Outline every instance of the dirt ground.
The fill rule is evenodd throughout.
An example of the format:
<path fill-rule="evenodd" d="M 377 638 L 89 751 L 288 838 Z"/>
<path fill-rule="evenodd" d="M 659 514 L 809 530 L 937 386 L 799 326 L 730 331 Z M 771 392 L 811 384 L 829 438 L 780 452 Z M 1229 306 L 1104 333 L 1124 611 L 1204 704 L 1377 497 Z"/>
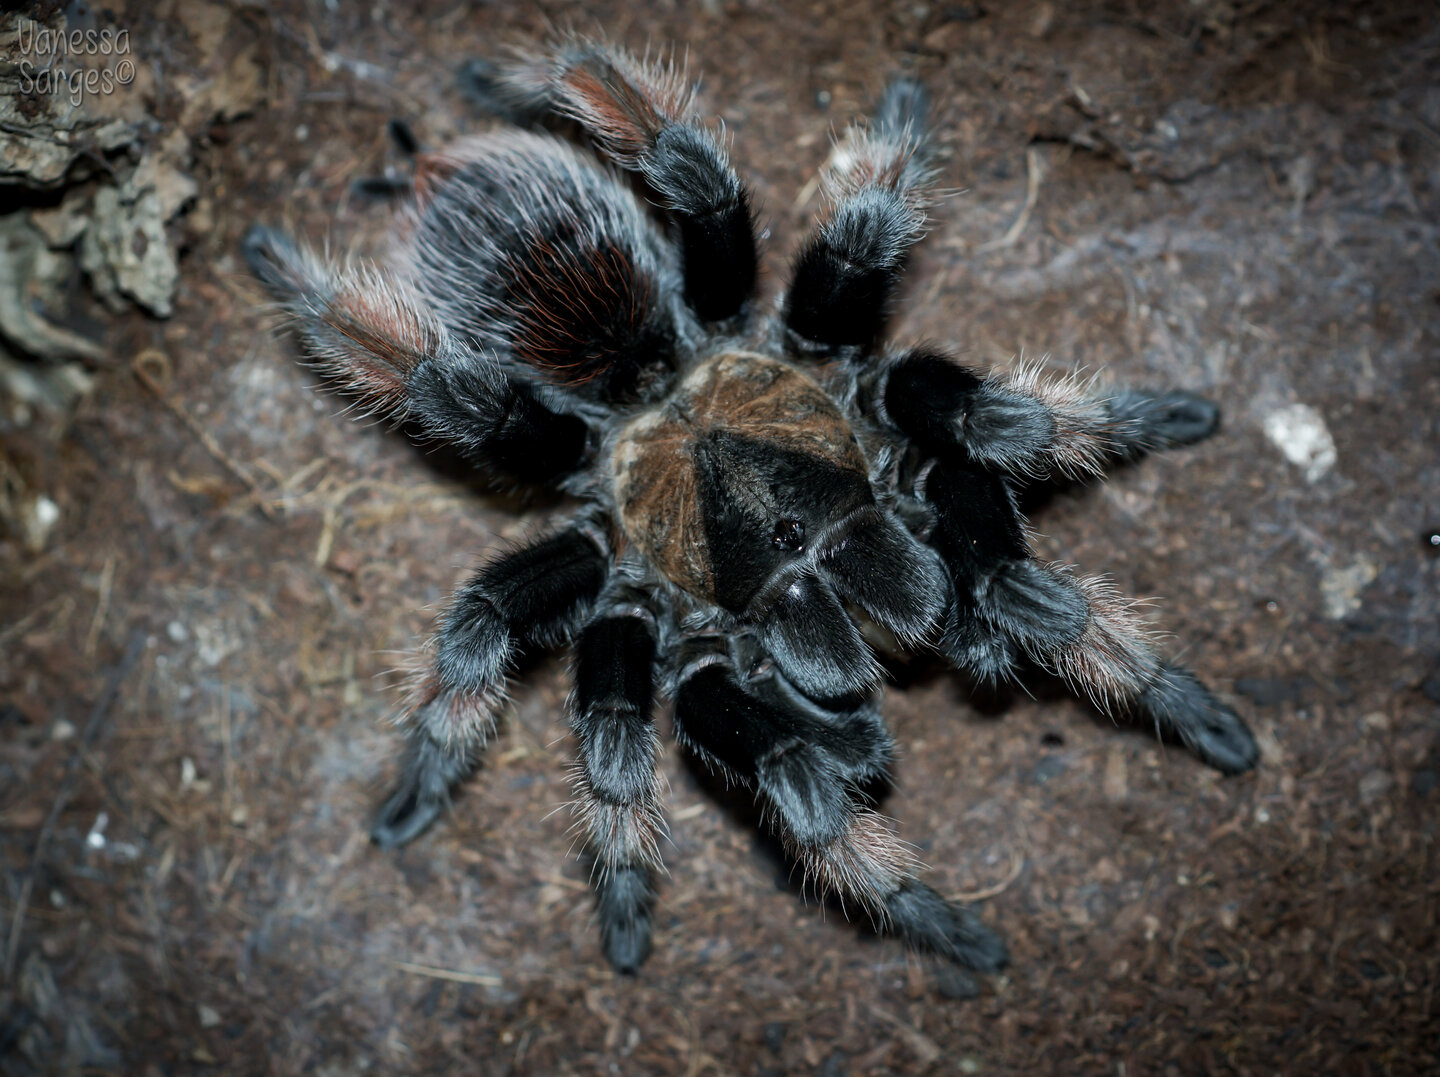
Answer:
<path fill-rule="evenodd" d="M 647 1 L 593 6 L 175 1 L 114 7 L 133 39 L 150 144 L 181 133 L 197 195 L 168 225 L 182 257 L 172 316 L 111 313 L 79 294 L 73 324 L 103 344 L 92 391 L 62 420 L 2 418 L 6 467 L 59 508 L 45 541 L 0 544 L 0 1074 L 850 1074 L 1420 1074 L 1439 1066 L 1436 816 L 1440 798 L 1440 500 L 1440 23 L 1429 4 L 1272 4 L 1257 0 L 872 4 Z M 968 999 L 963 986 L 792 892 L 785 869 L 738 808 L 671 750 L 664 765 L 672 831 L 653 954 L 636 979 L 617 978 L 603 962 L 568 811 L 565 661 L 549 658 L 527 673 L 484 765 L 443 823 L 399 854 L 372 848 L 363 829 L 395 756 L 385 672 L 428 633 L 435 609 L 476 559 L 551 515 L 554 504 L 498 496 L 390 429 L 352 422 L 268 328 L 236 248 L 252 221 L 280 222 L 341 247 L 371 247 L 390 210 L 350 194 L 351 181 L 392 165 L 385 121 L 403 117 L 430 146 L 487 123 L 454 92 L 455 66 L 554 23 L 687 50 L 768 228 L 765 286 L 772 295 L 815 199 L 806 187 L 836 131 L 896 70 L 916 72 L 936 93 L 945 198 L 911 271 L 894 335 L 946 341 L 984 365 L 1048 354 L 1055 369 L 1106 367 L 1114 382 L 1191 387 L 1222 404 L 1221 435 L 1058 497 L 1035 518 L 1041 550 L 1154 596 L 1173 649 L 1248 717 L 1264 747 L 1255 773 L 1228 780 L 1046 688 L 979 702 L 943 670 L 917 665 L 889 689 L 885 708 L 902 751 L 886 805 L 944 893 L 982 898 L 985 919 L 1009 940 L 1014 964 Z M 194 108 L 196 81 L 240 100 Z"/>

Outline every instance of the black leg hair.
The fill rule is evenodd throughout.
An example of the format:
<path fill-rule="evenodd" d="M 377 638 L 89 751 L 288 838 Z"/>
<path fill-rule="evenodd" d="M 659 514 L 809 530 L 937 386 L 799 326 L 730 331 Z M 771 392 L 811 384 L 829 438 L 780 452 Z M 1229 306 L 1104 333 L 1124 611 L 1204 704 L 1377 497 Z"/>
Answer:
<path fill-rule="evenodd" d="M 367 411 L 415 420 L 426 434 L 453 443 L 477 461 L 523 480 L 544 481 L 576 469 L 585 453 L 589 436 L 586 424 L 578 417 L 552 411 L 529 386 L 509 379 L 493 361 L 456 342 L 413 291 L 374 267 L 356 262 L 339 268 L 327 265 L 308 248 L 271 229 L 255 226 L 248 231 L 243 249 L 255 274 L 274 294 L 310 361 Z"/>
<path fill-rule="evenodd" d="M 973 459 L 1023 477 L 1042 477 L 1054 471 L 1072 478 L 1097 474 L 1108 461 L 1137 458 L 1150 451 L 1188 444 L 1209 436 L 1218 427 L 1218 407 L 1205 399 L 1184 391 L 1098 393 L 1075 377 L 1043 380 L 1037 365 L 1028 365 L 1008 375 L 982 376 L 938 352 L 916 348 L 893 359 L 882 373 L 874 396 L 885 420 L 933 454 L 942 455 L 960 450 Z"/>
<path fill-rule="evenodd" d="M 655 897 L 654 874 L 662 868 L 658 844 L 664 832 L 656 764 L 659 742 L 651 715 L 656 642 L 652 615 L 628 583 L 609 588 L 577 643 L 572 724 L 578 743 L 578 761 L 574 776 L 577 796 L 577 811 L 595 857 L 593 877 L 603 949 L 612 966 L 621 973 L 635 972 L 649 954 L 651 939 L 651 915 Z"/>
<path fill-rule="evenodd" d="M 1145 624 L 1129 601 L 1099 577 L 1074 577 L 1033 559 L 1007 480 L 973 462 L 953 459 L 938 462 L 925 477 L 923 490 L 937 510 L 937 526 L 931 538 L 950 571 L 956 597 L 941 649 L 956 664 L 992 680 L 1010 674 L 1016 647 L 1114 717 L 1153 723 L 1158 733 L 1177 736 L 1196 757 L 1228 775 L 1250 769 L 1259 756 L 1254 738 L 1241 718 L 1212 695 L 1192 673 L 1163 661 Z"/>
<path fill-rule="evenodd" d="M 605 580 L 608 557 L 597 538 L 579 525 L 518 548 L 488 563 L 458 590 L 441 619 L 432 666 L 414 687 L 406 721 L 409 744 L 400 780 L 379 811 L 371 831 L 372 840 L 386 848 L 406 843 L 423 831 L 447 805 L 449 787 L 470 772 L 493 724 L 495 712 L 503 698 L 505 680 L 517 652 L 530 647 L 550 648 L 565 642 L 578 626 Z"/>
<path fill-rule="evenodd" d="M 683 71 L 671 62 L 637 58 L 623 50 L 574 37 L 543 53 L 518 52 L 489 80 L 488 89 L 515 110 L 531 113 L 549 110 L 576 120 L 620 166 L 639 173 L 658 194 L 679 230 L 684 261 L 685 294 L 695 312 L 706 321 L 722 320 L 737 314 L 753 293 L 758 265 L 749 193 L 730 165 L 721 142 L 698 122 L 693 106 L 693 90 Z"/>
<path fill-rule="evenodd" d="M 902 78 L 891 83 L 871 125 L 852 125 L 833 152 L 820 177 L 827 206 L 796 260 L 785 302 L 785 321 L 792 351 L 830 356 L 844 349 L 866 350 L 878 338 L 911 247 L 923 234 L 930 176 L 924 157 L 925 91 L 916 81 Z"/>
<path fill-rule="evenodd" d="M 742 683 L 722 640 L 690 640 L 683 651 L 675 707 L 676 737 L 710 766 L 755 788 L 787 851 L 819 889 L 861 906 L 881 928 L 919 951 L 933 953 L 975 970 L 996 971 L 1008 961 L 1004 944 L 980 922 L 974 912 L 951 903 L 915 878 L 915 858 L 882 816 L 856 802 L 853 785 L 883 771 L 892 751 L 889 735 L 871 704 L 848 714 L 827 711 L 795 695 L 784 695 L 784 682 L 760 674 Z"/>

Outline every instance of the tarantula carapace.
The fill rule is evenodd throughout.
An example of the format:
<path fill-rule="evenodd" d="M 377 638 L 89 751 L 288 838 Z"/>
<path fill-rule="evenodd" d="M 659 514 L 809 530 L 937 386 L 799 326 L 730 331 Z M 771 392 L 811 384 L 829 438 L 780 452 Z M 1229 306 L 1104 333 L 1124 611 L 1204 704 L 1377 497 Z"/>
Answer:
<path fill-rule="evenodd" d="M 1112 462 L 1206 437 L 1218 424 L 1215 406 L 1184 391 L 1096 393 L 1072 380 L 975 373 L 935 349 L 881 347 L 887 306 L 925 222 L 929 179 L 922 87 L 907 78 L 892 82 L 873 118 L 844 132 L 822 175 L 825 208 L 796 259 L 775 317 L 759 309 L 752 201 L 715 135 L 698 121 L 684 72 L 592 41 L 574 40 L 465 71 L 470 89 L 524 124 L 416 155 L 399 244 L 385 265 L 330 265 L 283 235 L 257 226 L 247 238 L 247 257 L 287 314 L 309 358 L 368 406 L 401 415 L 498 474 L 557 487 L 581 503 L 564 524 L 486 564 L 454 594 L 408 714 L 404 772 L 371 830 L 382 847 L 409 842 L 431 823 L 477 760 L 518 652 L 573 644 L 577 809 L 595 859 L 594 879 L 604 951 L 617 970 L 634 970 L 648 955 L 663 823 L 657 774 L 656 690 L 673 701 L 675 738 L 708 767 L 755 790 L 763 816 L 810 881 L 916 948 L 982 971 L 1002 966 L 1007 949 L 976 917 L 918 880 L 915 859 L 862 790 L 887 770 L 893 742 L 876 705 L 881 668 L 866 638 L 933 650 L 979 680 L 1009 679 L 1023 660 L 1059 676 L 1109 714 L 1150 724 L 1226 774 L 1251 768 L 1257 749 L 1247 726 L 1187 671 L 1162 659 L 1132 605 L 1107 585 L 1035 559 L 1017 505 L 1017 490 L 1048 476 L 1090 477 Z M 607 167 L 540 125 L 571 121 L 610 161 Z"/>

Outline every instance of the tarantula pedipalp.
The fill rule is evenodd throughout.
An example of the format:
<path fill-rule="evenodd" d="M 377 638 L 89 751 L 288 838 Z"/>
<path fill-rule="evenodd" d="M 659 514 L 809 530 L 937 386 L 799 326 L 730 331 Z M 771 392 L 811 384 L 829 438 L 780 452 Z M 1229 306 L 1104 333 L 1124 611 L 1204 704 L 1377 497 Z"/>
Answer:
<path fill-rule="evenodd" d="M 893 745 L 877 706 L 879 666 L 856 621 L 870 621 L 910 648 L 931 648 L 978 679 L 1010 678 L 1023 658 L 1058 675 L 1110 714 L 1150 723 L 1226 774 L 1252 767 L 1257 747 L 1245 723 L 1186 671 L 1163 660 L 1130 605 L 1106 585 L 1035 560 L 1016 506 L 1016 490 L 1044 474 L 1096 475 L 1106 463 L 1208 436 L 1219 420 L 1215 406 L 1183 391 L 1092 394 L 1071 381 L 979 375 L 931 348 L 879 348 L 888 303 L 926 219 L 925 93 L 911 80 L 893 82 L 871 122 L 849 128 L 823 174 L 826 207 L 795 262 L 777 317 L 762 317 L 755 301 L 757 253 L 749 196 L 715 137 L 697 120 L 684 73 L 594 42 L 574 40 L 482 70 L 484 93 L 517 117 L 572 119 L 633 182 L 549 132 L 505 129 L 418 156 L 403 238 L 386 266 L 329 265 L 283 235 L 257 226 L 246 239 L 250 264 L 281 301 L 309 358 L 370 406 L 407 416 L 495 472 L 560 487 L 584 505 L 550 534 L 488 563 L 458 590 L 441 620 L 430 669 L 410 705 L 404 773 L 371 830 L 382 847 L 409 842 L 433 821 L 477 759 L 518 651 L 574 643 L 578 807 L 591 847 L 603 948 L 615 968 L 632 971 L 647 957 L 663 826 L 656 774 L 655 686 L 673 701 L 675 737 L 706 765 L 755 790 L 767 820 L 809 878 L 914 947 L 983 971 L 1000 967 L 1007 951 L 977 917 L 920 882 L 907 848 L 858 790 L 887 769 Z M 660 205 L 669 230 L 641 203 L 636 187 Z"/>

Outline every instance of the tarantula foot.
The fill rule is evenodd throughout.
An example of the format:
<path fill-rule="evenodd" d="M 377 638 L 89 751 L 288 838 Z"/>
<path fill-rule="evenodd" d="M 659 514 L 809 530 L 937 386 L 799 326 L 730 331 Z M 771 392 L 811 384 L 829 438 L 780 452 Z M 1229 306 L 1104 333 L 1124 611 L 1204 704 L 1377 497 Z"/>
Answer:
<path fill-rule="evenodd" d="M 1141 705 L 1156 718 L 1163 732 L 1173 733 L 1195 757 L 1228 777 L 1253 769 L 1259 757 L 1259 748 L 1249 727 L 1235 712 L 1219 700 L 1188 670 L 1167 666 L 1141 697 Z"/>
<path fill-rule="evenodd" d="M 1238 715 L 1227 707 L 1219 704 L 1196 729 L 1186 746 L 1198 759 L 1227 776 L 1237 775 L 1252 769 L 1258 760 L 1259 748 L 1250 729 Z"/>
<path fill-rule="evenodd" d="M 257 224 L 252 224 L 242 239 L 241 250 L 252 272 L 267 288 L 295 290 L 304 286 L 303 274 L 297 271 L 300 261 L 300 254 L 294 242 L 282 232 Z"/>
<path fill-rule="evenodd" d="M 930 105 L 928 92 L 922 83 L 907 75 L 897 75 L 889 81 L 875 112 L 875 127 L 883 132 L 898 132 L 907 131 L 917 139 L 923 134 Z"/>
<path fill-rule="evenodd" d="M 911 879 L 894 892 L 886 902 L 891 931 L 914 949 L 934 954 L 966 968 L 985 973 L 997 972 L 1009 963 L 1008 949 L 1002 939 L 983 924 L 973 910 L 948 901 L 933 889 Z"/>
<path fill-rule="evenodd" d="M 1139 442 L 1148 447 L 1165 448 L 1189 445 L 1210 436 L 1218 429 L 1220 415 L 1218 406 L 1205 398 L 1181 389 L 1153 394 L 1135 391 L 1123 393 L 1111 404 L 1116 416 L 1135 425 Z"/>
<path fill-rule="evenodd" d="M 370 836 L 373 843 L 385 850 L 397 848 L 410 842 L 426 830 L 446 807 L 444 799 L 425 794 L 418 780 L 407 779 L 402 781 L 381 807 L 370 830 Z"/>
<path fill-rule="evenodd" d="M 652 930 L 651 909 L 656 895 L 645 872 L 637 867 L 615 868 L 597 883 L 597 911 L 600 922 L 602 946 L 607 959 L 618 974 L 633 975 L 650 955 Z"/>
<path fill-rule="evenodd" d="M 946 962 L 935 962 L 931 971 L 936 992 L 942 997 L 954 1001 L 966 1001 L 979 997 L 982 989 L 976 978 L 957 966 Z"/>
<path fill-rule="evenodd" d="M 499 64 L 487 58 L 472 58 L 461 65 L 456 73 L 456 84 L 463 96 L 474 106 L 489 116 L 523 127 L 531 126 L 540 120 L 544 110 L 534 103 L 526 104 L 512 92 L 507 92 Z"/>
<path fill-rule="evenodd" d="M 651 927 L 648 919 L 612 925 L 603 935 L 602 942 L 606 958 L 617 973 L 623 975 L 635 975 L 648 957 L 651 949 Z"/>

